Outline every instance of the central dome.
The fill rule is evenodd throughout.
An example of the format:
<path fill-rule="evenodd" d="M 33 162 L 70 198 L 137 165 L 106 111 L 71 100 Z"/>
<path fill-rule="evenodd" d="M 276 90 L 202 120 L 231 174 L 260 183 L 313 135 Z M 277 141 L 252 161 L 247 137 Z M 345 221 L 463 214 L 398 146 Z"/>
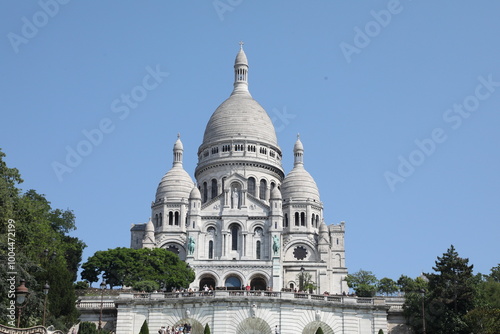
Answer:
<path fill-rule="evenodd" d="M 237 93 L 232 95 L 219 106 L 209 120 L 205 130 L 202 147 L 203 145 L 233 138 L 243 138 L 266 143 L 276 147 L 278 146 L 275 130 L 272 121 L 263 107 L 248 94 L 242 93 Z"/>
<path fill-rule="evenodd" d="M 201 150 L 220 141 L 231 141 L 234 139 L 240 139 L 259 142 L 266 146 L 278 148 L 277 137 L 273 123 L 269 116 L 262 106 L 256 101 L 252 97 L 248 89 L 248 64 L 247 57 L 241 47 L 235 59 L 234 68 L 234 88 L 231 96 L 222 103 L 212 115 L 206 127 L 202 144 L 200 148 Z"/>

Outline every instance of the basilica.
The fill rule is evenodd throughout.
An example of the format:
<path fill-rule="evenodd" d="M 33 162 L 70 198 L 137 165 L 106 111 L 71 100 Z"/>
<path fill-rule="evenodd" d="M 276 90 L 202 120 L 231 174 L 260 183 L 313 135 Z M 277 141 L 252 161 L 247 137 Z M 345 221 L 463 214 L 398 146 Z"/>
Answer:
<path fill-rule="evenodd" d="M 323 205 L 318 187 L 313 178 L 306 170 L 305 148 L 299 136 L 293 148 L 294 166 L 287 174 L 282 165 L 282 153 L 273 124 L 268 114 L 249 92 L 249 63 L 241 45 L 234 63 L 234 86 L 231 94 L 213 113 L 207 123 L 202 142 L 198 149 L 198 162 L 194 171 L 195 183 L 183 166 L 184 147 L 179 136 L 173 147 L 173 166 L 160 180 L 151 208 L 151 219 L 145 224 L 133 224 L 131 230 L 131 248 L 161 247 L 176 253 L 194 269 L 196 277 L 190 288 L 196 290 L 208 286 L 216 289 L 239 290 L 243 288 L 266 291 L 296 291 L 301 288 L 299 278 L 306 278 L 312 293 L 342 294 L 349 291 L 344 278 L 347 274 L 344 243 L 345 223 L 327 225 L 323 216 Z"/>

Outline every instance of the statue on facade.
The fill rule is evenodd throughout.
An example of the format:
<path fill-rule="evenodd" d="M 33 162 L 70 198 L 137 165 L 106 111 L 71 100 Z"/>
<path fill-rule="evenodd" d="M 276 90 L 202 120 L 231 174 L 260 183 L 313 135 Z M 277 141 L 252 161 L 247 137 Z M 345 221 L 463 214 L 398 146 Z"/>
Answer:
<path fill-rule="evenodd" d="M 273 238 L 273 249 L 274 255 L 278 255 L 280 246 L 280 241 L 278 236 L 276 235 L 274 235 Z"/>
<path fill-rule="evenodd" d="M 238 202 L 239 196 L 237 188 L 234 188 L 232 192 L 231 198 L 232 200 L 232 208 L 238 208 Z"/>
<path fill-rule="evenodd" d="M 194 253 L 195 247 L 196 242 L 195 241 L 193 237 L 191 236 L 189 236 L 188 243 L 188 249 L 189 255 L 192 255 Z"/>

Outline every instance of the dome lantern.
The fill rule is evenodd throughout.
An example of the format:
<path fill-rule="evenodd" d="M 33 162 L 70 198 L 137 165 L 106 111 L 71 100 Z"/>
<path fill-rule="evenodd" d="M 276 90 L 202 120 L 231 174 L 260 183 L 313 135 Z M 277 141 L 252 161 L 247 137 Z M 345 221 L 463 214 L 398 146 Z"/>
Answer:
<path fill-rule="evenodd" d="M 249 94 L 248 85 L 248 63 L 246 55 L 243 50 L 243 42 L 240 42 L 240 49 L 236 57 L 234 67 L 234 72 L 235 76 L 234 83 L 234 89 L 232 94 L 245 93 Z"/>

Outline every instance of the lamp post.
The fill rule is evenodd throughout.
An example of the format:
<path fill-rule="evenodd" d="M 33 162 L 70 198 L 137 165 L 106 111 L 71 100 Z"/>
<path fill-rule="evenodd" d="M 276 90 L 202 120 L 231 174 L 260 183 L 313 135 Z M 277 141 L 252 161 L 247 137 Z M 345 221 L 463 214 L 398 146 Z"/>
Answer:
<path fill-rule="evenodd" d="M 106 288 L 106 281 L 102 281 L 100 285 L 101 293 L 101 299 L 100 312 L 98 328 L 99 332 L 102 328 L 102 319 L 103 301 L 103 297 L 104 291 Z"/>
<path fill-rule="evenodd" d="M 425 316 L 425 289 L 421 289 L 420 292 L 421 292 L 422 300 L 422 319 L 423 333 L 426 334 Z"/>
<path fill-rule="evenodd" d="M 46 312 L 46 307 L 48 294 L 50 287 L 47 281 L 43 288 L 43 292 L 45 295 L 44 305 L 43 320 L 42 324 L 45 328 Z"/>
<path fill-rule="evenodd" d="M 301 266 L 300 271 L 301 272 L 299 282 L 299 290 L 302 291 L 303 291 L 304 285 L 304 272 L 305 270 L 303 266 Z"/>
<path fill-rule="evenodd" d="M 18 308 L 18 317 L 17 326 L 19 329 L 20 325 L 20 317 L 22 312 L 22 308 L 26 305 L 22 305 L 24 304 L 29 293 L 28 289 L 25 285 L 25 281 L 26 280 L 22 279 L 20 280 L 20 284 L 16 289 L 16 301 L 19 306 L 15 306 Z"/>

